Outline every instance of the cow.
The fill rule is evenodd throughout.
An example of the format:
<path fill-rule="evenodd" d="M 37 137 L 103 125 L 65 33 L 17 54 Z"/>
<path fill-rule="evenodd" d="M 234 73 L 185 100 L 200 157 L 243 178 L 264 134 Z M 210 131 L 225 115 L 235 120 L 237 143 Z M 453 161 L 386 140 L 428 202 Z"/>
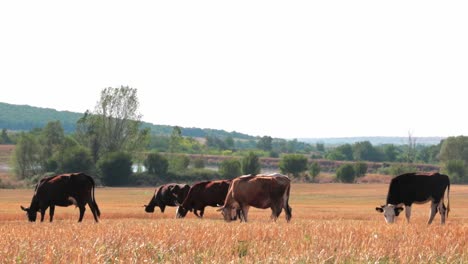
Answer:
<path fill-rule="evenodd" d="M 428 224 L 431 224 L 437 212 L 439 212 L 441 216 L 441 224 L 444 224 L 450 209 L 449 203 L 450 181 L 447 175 L 436 173 L 406 173 L 395 177 L 391 180 L 387 196 L 386 204 L 375 208 L 378 212 L 383 213 L 387 223 L 394 223 L 396 218 L 403 209 L 402 205 L 404 205 L 407 222 L 409 223 L 411 214 L 411 207 L 412 203 L 421 204 L 431 201 L 431 209 Z M 445 207 L 444 200 L 444 193 L 447 188 L 447 207 Z"/>
<path fill-rule="evenodd" d="M 291 220 L 292 214 L 292 209 L 289 205 L 290 184 L 290 180 L 287 176 L 278 174 L 272 175 L 260 175 L 244 175 L 236 178 L 232 181 L 225 199 L 224 206 L 217 211 L 221 211 L 226 222 L 233 220 L 234 210 L 240 210 L 240 221 L 248 222 L 248 213 L 250 206 L 263 209 L 271 208 L 272 212 L 271 217 L 275 222 L 281 213 L 283 208 L 285 209 L 287 223 Z"/>
<path fill-rule="evenodd" d="M 22 210 L 27 212 L 27 217 L 30 222 L 36 222 L 37 212 L 40 211 L 41 215 L 41 222 L 43 222 L 46 210 L 50 207 L 49 211 L 51 223 L 53 220 L 55 206 L 61 206 L 66 207 L 73 204 L 79 208 L 80 213 L 78 222 L 81 222 L 83 218 L 86 204 L 89 206 L 96 222 L 99 222 L 100 211 L 95 199 L 95 183 L 92 177 L 84 173 L 75 173 L 63 174 L 50 177 L 44 178 L 36 185 L 34 194 L 29 208 L 25 208 L 20 206 Z"/>
<path fill-rule="evenodd" d="M 157 205 L 160 209 L 163 214 L 166 207 L 167 206 L 179 206 L 184 200 L 188 193 L 190 186 L 186 184 L 179 184 L 171 183 L 160 186 L 156 189 L 154 194 L 148 205 L 144 205 L 146 213 L 153 213 Z M 176 212 L 176 217 L 178 218 L 180 217 L 178 208 Z"/>
<path fill-rule="evenodd" d="M 204 214 L 205 207 L 207 206 L 218 207 L 224 204 L 225 198 L 228 191 L 231 180 L 215 180 L 211 181 L 207 181 L 199 182 L 195 184 L 191 187 L 187 196 L 179 208 L 179 212 L 181 217 L 185 217 L 188 211 L 193 212 L 197 217 L 202 218 Z"/>

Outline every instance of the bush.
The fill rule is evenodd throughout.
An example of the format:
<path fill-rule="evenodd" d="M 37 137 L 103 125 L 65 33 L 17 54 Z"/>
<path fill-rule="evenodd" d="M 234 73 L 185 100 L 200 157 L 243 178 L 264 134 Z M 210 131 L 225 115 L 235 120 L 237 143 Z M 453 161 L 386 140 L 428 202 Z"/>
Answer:
<path fill-rule="evenodd" d="M 252 152 L 249 153 L 249 154 L 242 159 L 242 173 L 246 175 L 247 174 L 256 174 L 260 173 L 261 169 L 261 167 L 258 156 Z"/>
<path fill-rule="evenodd" d="M 92 174 L 93 167 L 94 165 L 93 161 L 92 156 L 88 149 L 80 146 L 77 146 L 63 151 L 61 159 L 58 163 L 58 168 L 60 173 L 69 172 L 82 172 Z"/>
<path fill-rule="evenodd" d="M 336 176 L 337 180 L 344 183 L 350 183 L 354 182 L 355 177 L 356 173 L 355 174 L 354 166 L 351 164 L 343 164 L 337 169 Z"/>
<path fill-rule="evenodd" d="M 161 176 L 167 174 L 169 163 L 167 158 L 157 153 L 149 153 L 147 157 L 144 162 L 144 166 L 145 166 L 149 174 L 151 174 Z"/>
<path fill-rule="evenodd" d="M 367 163 L 363 162 L 358 162 L 354 164 L 354 170 L 357 178 L 358 177 L 364 177 L 367 172 L 368 168 Z"/>
<path fill-rule="evenodd" d="M 169 158 L 169 171 L 174 172 L 181 172 L 186 171 L 190 163 L 190 159 L 185 155 L 171 155 Z"/>
<path fill-rule="evenodd" d="M 282 173 L 287 174 L 291 174 L 296 177 L 302 172 L 306 171 L 307 169 L 307 161 L 308 163 L 307 157 L 304 156 L 299 154 L 290 154 L 286 155 L 281 158 L 279 166 Z"/>
<path fill-rule="evenodd" d="M 122 186 L 130 183 L 130 177 L 132 173 L 132 158 L 130 154 L 123 152 L 114 152 L 104 155 L 98 162 L 98 166 L 102 179 L 103 184 L 110 186 Z"/>
<path fill-rule="evenodd" d="M 220 163 L 219 168 L 219 172 L 223 177 L 228 178 L 233 178 L 241 175 L 241 164 L 239 160 L 235 159 L 225 159 Z"/>
<path fill-rule="evenodd" d="M 449 160 L 445 163 L 444 168 L 444 170 L 449 176 L 451 180 L 455 183 L 459 183 L 466 182 L 465 177 L 466 173 L 466 169 L 465 162 L 462 160 Z"/>
<path fill-rule="evenodd" d="M 321 170 L 320 166 L 318 162 L 314 162 L 310 165 L 309 172 L 309 173 L 313 180 L 314 178 L 315 180 L 315 177 L 319 175 Z"/>
<path fill-rule="evenodd" d="M 199 157 L 200 158 L 195 158 L 193 161 L 193 167 L 197 169 L 201 169 L 205 168 L 205 160 L 203 158 Z"/>

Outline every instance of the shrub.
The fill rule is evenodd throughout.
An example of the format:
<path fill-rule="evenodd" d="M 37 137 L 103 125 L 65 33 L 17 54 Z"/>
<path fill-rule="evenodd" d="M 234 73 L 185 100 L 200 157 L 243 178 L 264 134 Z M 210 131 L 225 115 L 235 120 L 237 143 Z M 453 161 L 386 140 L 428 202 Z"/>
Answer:
<path fill-rule="evenodd" d="M 233 159 L 226 159 L 221 162 L 219 166 L 219 172 L 223 177 L 228 178 L 233 178 L 238 176 L 241 175 L 241 164 L 239 160 L 235 159 L 231 158 Z"/>
<path fill-rule="evenodd" d="M 190 163 L 190 159 L 185 155 L 171 155 L 169 158 L 169 171 L 174 172 L 181 172 L 187 170 L 188 167 Z"/>
<path fill-rule="evenodd" d="M 114 152 L 104 155 L 98 162 L 98 167 L 102 178 L 102 182 L 106 185 L 111 186 L 120 186 L 128 184 L 130 181 L 130 177 L 132 173 L 132 158 L 130 154 L 123 152 Z"/>
<path fill-rule="evenodd" d="M 64 150 L 64 151 L 60 160 L 58 163 L 58 168 L 60 172 L 83 172 L 91 174 L 94 165 L 91 153 L 89 151 L 87 148 L 81 146 L 77 146 L 72 148 Z"/>
<path fill-rule="evenodd" d="M 287 155 L 286 155 L 281 158 L 279 166 L 282 173 L 288 174 L 289 173 L 296 177 L 300 175 L 298 174 L 307 170 L 307 161 L 308 163 L 307 157 L 304 156 L 299 154 L 289 154 Z"/>
<path fill-rule="evenodd" d="M 201 169 L 205 168 L 205 161 L 202 157 L 198 157 L 193 160 L 193 167 L 197 169 Z"/>
<path fill-rule="evenodd" d="M 149 174 L 151 174 L 161 176 L 167 174 L 168 169 L 169 165 L 168 159 L 162 155 L 158 153 L 149 153 L 147 157 L 144 162 L 144 166 L 145 166 Z"/>
<path fill-rule="evenodd" d="M 309 170 L 310 176 L 313 178 L 311 179 L 315 179 L 315 177 L 319 175 L 321 170 L 320 166 L 318 162 L 313 162 L 310 166 Z"/>
<path fill-rule="evenodd" d="M 241 163 L 242 169 L 242 173 L 245 174 L 256 174 L 260 173 L 261 169 L 261 167 L 258 156 L 252 152 L 249 153 L 249 154 L 242 159 L 242 165 Z"/>
<path fill-rule="evenodd" d="M 449 160 L 445 163 L 444 167 L 444 171 L 448 174 L 450 178 L 454 183 L 459 183 L 467 181 L 465 180 L 464 179 L 466 174 L 466 170 L 465 163 L 463 160 Z"/>
<path fill-rule="evenodd" d="M 366 175 L 368 168 L 367 163 L 363 162 L 358 162 L 354 164 L 354 169 L 356 176 L 357 177 L 361 177 Z"/>
<path fill-rule="evenodd" d="M 336 174 L 336 178 L 341 182 L 347 183 L 351 183 L 354 182 L 355 177 L 356 173 L 355 174 L 354 166 L 351 164 L 342 164 L 337 170 Z"/>

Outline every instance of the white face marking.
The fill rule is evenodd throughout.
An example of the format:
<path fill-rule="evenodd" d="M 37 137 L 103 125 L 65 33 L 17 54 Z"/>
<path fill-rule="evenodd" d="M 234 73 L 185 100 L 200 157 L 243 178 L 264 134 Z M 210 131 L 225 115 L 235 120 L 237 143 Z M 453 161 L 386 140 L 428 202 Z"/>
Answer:
<path fill-rule="evenodd" d="M 390 205 L 385 205 L 383 208 L 383 212 L 385 219 L 387 223 L 394 223 L 396 215 L 395 214 L 395 205 L 388 204 Z"/>

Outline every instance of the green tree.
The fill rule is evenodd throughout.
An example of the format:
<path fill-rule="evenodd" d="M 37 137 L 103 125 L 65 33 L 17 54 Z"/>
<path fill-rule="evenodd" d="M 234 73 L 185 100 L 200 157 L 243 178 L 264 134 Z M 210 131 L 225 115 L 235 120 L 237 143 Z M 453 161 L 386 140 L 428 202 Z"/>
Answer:
<path fill-rule="evenodd" d="M 9 136 L 8 135 L 7 130 L 4 128 L 3 128 L 1 133 L 0 140 L 0 144 L 11 144 L 13 143 Z"/>
<path fill-rule="evenodd" d="M 107 154 L 101 158 L 98 162 L 98 167 L 101 173 L 102 181 L 105 185 L 112 186 L 122 186 L 128 184 L 130 181 L 130 177 L 132 174 L 132 158 L 129 153 L 121 152 L 113 152 Z"/>
<path fill-rule="evenodd" d="M 309 173 L 312 178 L 313 179 L 314 179 L 320 174 L 321 168 L 318 162 L 316 162 L 316 161 L 312 163 L 309 168 Z"/>
<path fill-rule="evenodd" d="M 181 172 L 186 171 L 190 163 L 190 159 L 185 155 L 170 155 L 169 160 L 168 158 L 169 164 L 169 171 L 174 172 Z"/>
<path fill-rule="evenodd" d="M 299 154 L 288 154 L 283 156 L 280 160 L 279 166 L 282 173 L 287 174 L 291 174 L 295 177 L 298 177 L 301 172 L 307 171 L 307 165 L 308 161 L 306 156 Z"/>
<path fill-rule="evenodd" d="M 237 159 L 229 158 L 231 159 L 226 159 L 221 162 L 219 166 L 219 173 L 225 178 L 233 178 L 238 176 L 241 175 L 241 164 L 239 160 Z"/>
<path fill-rule="evenodd" d="M 271 151 L 272 149 L 272 141 L 273 141 L 272 137 L 268 136 L 263 136 L 257 143 L 257 148 L 258 148 L 265 151 Z"/>
<path fill-rule="evenodd" d="M 347 183 L 353 183 L 356 175 L 354 168 L 355 167 L 351 164 L 343 164 L 337 169 L 336 173 L 336 177 L 340 182 Z"/>
<path fill-rule="evenodd" d="M 143 148 L 148 144 L 149 134 L 149 129 L 139 129 L 141 122 L 141 115 L 138 111 L 139 104 L 137 94 L 137 89 L 128 87 L 121 86 L 120 88 L 106 88 L 101 91 L 101 96 L 92 114 L 87 111 L 83 117 L 77 122 L 77 137 L 82 144 L 89 147 L 94 158 L 96 160 L 107 153 L 123 151 L 130 153 Z"/>
<path fill-rule="evenodd" d="M 384 155 L 384 159 L 385 161 L 394 162 L 396 161 L 399 154 L 398 148 L 395 145 L 391 144 L 387 144 L 382 147 L 382 151 Z"/>
<path fill-rule="evenodd" d="M 201 169 L 205 168 L 205 161 L 203 157 L 198 157 L 193 160 L 193 167 L 197 169 Z"/>
<path fill-rule="evenodd" d="M 243 157 L 241 165 L 242 169 L 242 174 L 246 175 L 247 174 L 256 174 L 260 173 L 261 169 L 261 165 L 259 159 L 259 157 L 253 152 L 249 152 L 249 154 L 247 156 Z"/>
<path fill-rule="evenodd" d="M 180 148 L 182 140 L 182 132 L 180 127 L 176 126 L 175 126 L 172 131 L 170 139 L 169 148 L 169 152 L 172 153 L 176 153 L 180 151 Z"/>
<path fill-rule="evenodd" d="M 447 160 L 449 161 L 445 162 L 444 168 L 444 172 L 447 173 L 451 180 L 455 183 L 461 183 L 466 182 L 466 165 L 464 161 L 462 160 Z"/>
<path fill-rule="evenodd" d="M 41 151 L 40 146 L 36 137 L 30 133 L 22 133 L 19 138 L 14 151 L 13 157 L 15 174 L 21 179 L 25 179 L 42 172 L 42 166 L 40 158 L 40 153 Z"/>
<path fill-rule="evenodd" d="M 360 177 L 365 176 L 366 172 L 367 174 L 368 167 L 367 163 L 363 162 L 358 162 L 354 164 L 354 169 L 356 177 Z"/>
<path fill-rule="evenodd" d="M 317 151 L 321 152 L 325 152 L 325 147 L 323 143 L 316 143 L 316 147 Z"/>
<path fill-rule="evenodd" d="M 456 137 L 450 137 L 444 140 L 442 143 L 440 151 L 439 158 L 445 168 L 453 167 L 454 168 L 462 165 L 463 163 L 464 167 L 463 170 L 457 169 L 452 170 L 457 173 L 463 175 L 458 175 L 460 182 L 466 182 L 468 181 L 466 173 L 468 170 L 467 166 L 468 164 L 468 136 L 458 136 Z"/>
<path fill-rule="evenodd" d="M 356 142 L 352 147 L 352 151 L 354 160 L 379 161 L 380 157 L 378 152 L 377 151 L 369 141 L 363 141 L 361 142 Z"/>
<path fill-rule="evenodd" d="M 168 171 L 169 163 L 167 158 L 162 155 L 158 153 L 149 153 L 147 157 L 144 162 L 144 165 L 149 173 L 152 174 L 160 176 L 166 175 Z"/>
<path fill-rule="evenodd" d="M 77 146 L 65 149 L 61 154 L 62 157 L 59 164 L 58 163 L 59 172 L 63 173 L 74 172 L 82 172 L 92 174 L 94 166 L 94 163 L 90 151 L 86 148 L 82 146 Z"/>

